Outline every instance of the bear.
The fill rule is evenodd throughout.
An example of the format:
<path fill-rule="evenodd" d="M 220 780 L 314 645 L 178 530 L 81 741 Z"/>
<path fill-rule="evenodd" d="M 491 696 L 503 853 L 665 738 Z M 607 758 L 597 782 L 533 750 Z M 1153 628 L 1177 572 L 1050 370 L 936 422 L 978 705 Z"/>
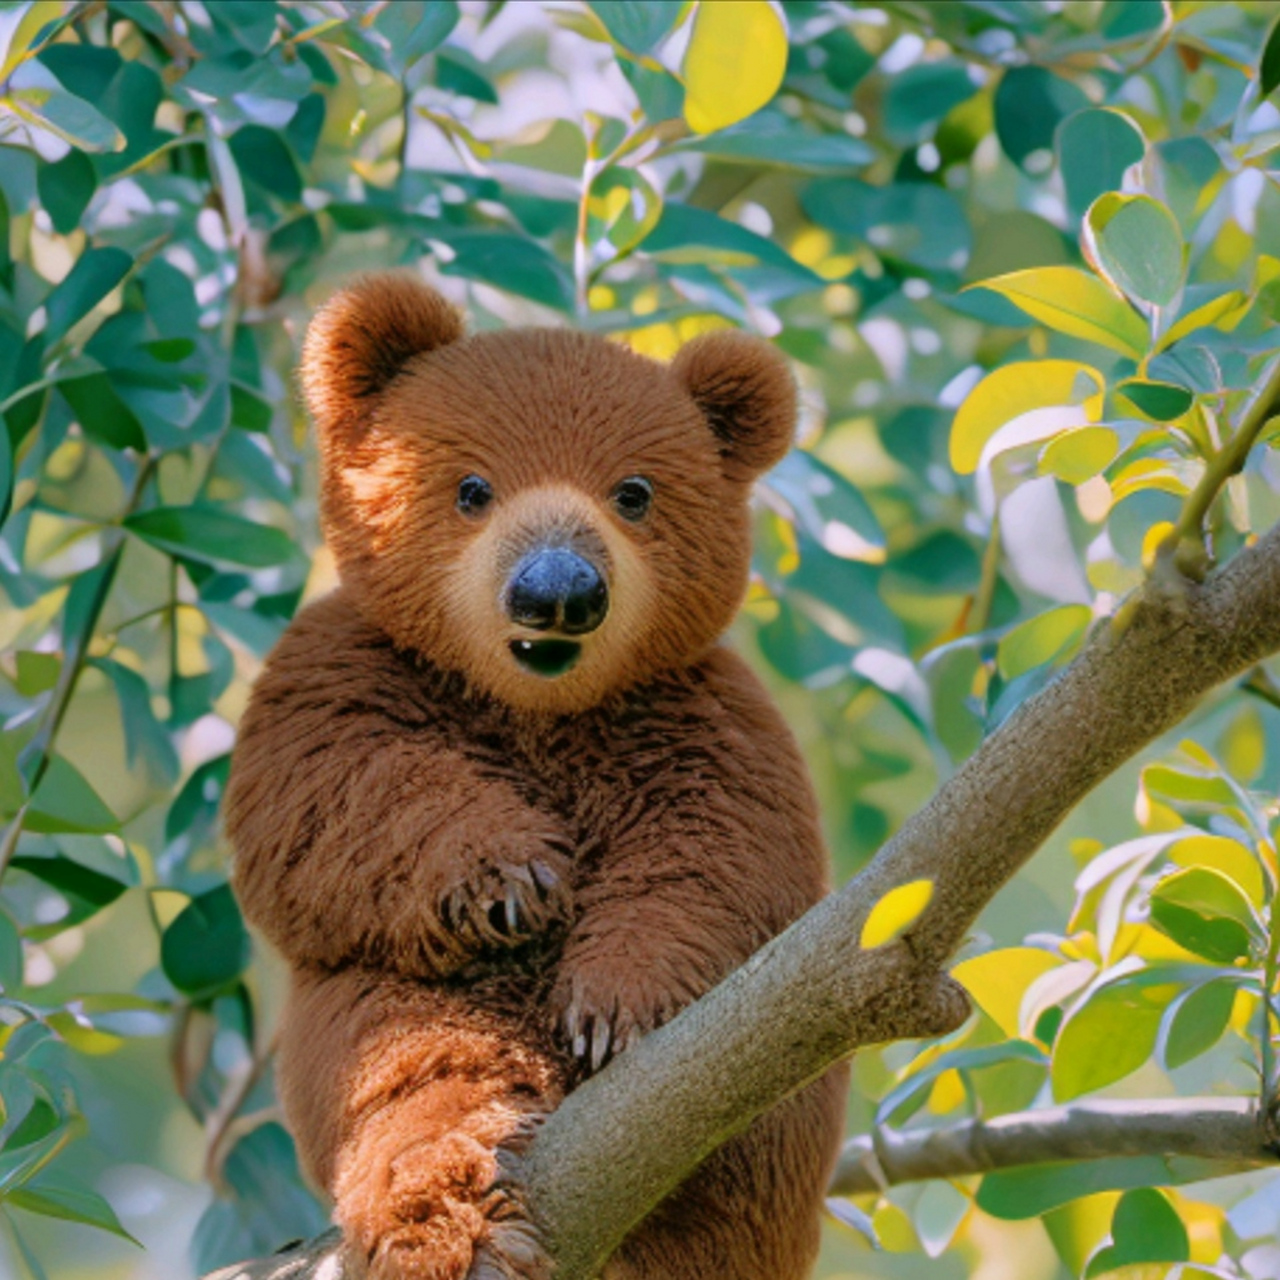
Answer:
<path fill-rule="evenodd" d="M 816 799 L 797 745 L 759 680 L 722 641 L 749 584 L 752 483 L 793 444 L 797 391 L 787 363 L 765 340 L 726 329 L 697 336 L 665 364 L 599 336 L 560 327 L 467 333 L 461 313 L 414 274 L 369 275 L 337 293 L 315 316 L 304 339 L 300 384 L 319 438 L 321 524 L 338 569 L 338 587 L 297 614 L 264 666 L 241 722 L 224 806 L 234 887 L 245 916 L 289 964 L 276 1070 L 278 1091 L 305 1170 L 328 1194 L 350 1250 L 375 1280 L 541 1280 L 553 1272 L 520 1184 L 520 1158 L 540 1121 L 576 1085 L 704 993 L 829 891 Z M 725 1144 L 624 1241 L 603 1274 L 610 1280 L 802 1280 L 815 1262 L 824 1193 L 840 1144 L 848 1073 L 839 1065 Z"/>

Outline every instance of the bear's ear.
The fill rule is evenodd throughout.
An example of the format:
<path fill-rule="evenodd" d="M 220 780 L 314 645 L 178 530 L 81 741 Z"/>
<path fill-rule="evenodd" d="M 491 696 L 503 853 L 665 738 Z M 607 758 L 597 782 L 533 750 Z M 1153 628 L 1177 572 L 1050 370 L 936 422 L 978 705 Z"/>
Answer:
<path fill-rule="evenodd" d="M 727 329 L 703 335 L 686 344 L 675 357 L 672 368 L 708 421 L 720 444 L 726 475 L 743 481 L 756 478 L 783 458 L 793 443 L 797 414 L 797 388 L 786 360 L 765 340 Z"/>
<path fill-rule="evenodd" d="M 464 335 L 464 321 L 459 311 L 434 290 L 412 276 L 390 273 L 364 277 L 331 298 L 314 317 L 307 330 L 301 364 L 301 378 L 306 403 L 324 437 L 357 437 L 367 417 L 369 401 L 391 381 L 411 357 L 452 343 Z"/>

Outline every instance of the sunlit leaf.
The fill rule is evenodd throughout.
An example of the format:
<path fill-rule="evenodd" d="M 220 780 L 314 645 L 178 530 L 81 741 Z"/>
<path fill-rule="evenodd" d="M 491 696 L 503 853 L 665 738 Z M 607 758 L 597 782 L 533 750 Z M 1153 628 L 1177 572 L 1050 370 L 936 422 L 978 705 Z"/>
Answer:
<path fill-rule="evenodd" d="M 1088 420 L 1095 421 L 1101 415 L 1105 383 L 1101 374 L 1090 366 L 1071 361 L 1045 360 L 1004 365 L 988 374 L 971 390 L 957 412 L 951 428 L 950 453 L 952 467 L 961 474 L 971 473 L 979 466 L 985 446 L 1001 427 L 1034 410 L 1063 406 L 1079 406 Z M 1045 434 L 1056 434 L 1051 427 Z"/>
<path fill-rule="evenodd" d="M 1238 290 L 1228 290 L 1182 314 L 1159 340 L 1156 349 L 1162 351 L 1199 329 L 1211 326 L 1229 326 L 1232 320 L 1243 313 L 1248 304 L 1247 296 Z M 1192 294 L 1192 290 L 1188 289 L 1188 295 Z"/>
<path fill-rule="evenodd" d="M 1192 990 L 1172 1007 L 1165 1032 L 1163 1058 L 1168 1069 L 1175 1069 L 1209 1050 L 1219 1041 L 1229 1024 L 1237 991 L 1236 984 L 1222 980 L 1206 983 Z"/>
<path fill-rule="evenodd" d="M 1200 866 L 1221 872 L 1243 891 L 1256 907 L 1262 908 L 1266 891 L 1262 867 L 1256 855 L 1238 841 L 1227 837 L 1208 834 L 1195 834 L 1178 840 L 1165 852 L 1168 860 L 1181 867 L 1188 868 Z"/>
<path fill-rule="evenodd" d="M 1249 955 L 1252 936 L 1259 931 L 1245 895 L 1238 885 L 1225 874 L 1210 867 L 1196 866 L 1174 873 L 1161 881 L 1151 893 L 1151 919 L 1153 924 L 1182 947 L 1217 963 L 1230 964 Z"/>
<path fill-rule="evenodd" d="M 989 951 L 964 961 L 954 967 L 951 974 L 968 992 L 1008 1038 L 1016 1038 L 1020 1033 L 1020 1011 L 1024 995 L 1035 980 L 1062 965 L 1062 958 L 1047 951 L 1031 947 L 1008 947 Z"/>
<path fill-rule="evenodd" d="M 1078 268 L 1067 266 L 1052 266 L 1006 274 L 973 286 L 991 290 L 1007 298 L 1034 319 L 1064 334 L 1100 344 L 1136 359 L 1142 355 L 1148 344 L 1147 328 L 1141 316 L 1099 278 Z"/>
<path fill-rule="evenodd" d="M 997 650 L 998 669 L 1005 679 L 1012 679 L 1042 664 L 1056 660 L 1064 660 L 1075 651 L 1092 619 L 1092 610 L 1087 605 L 1066 605 L 1045 612 L 1020 625 L 1002 637 Z"/>
<path fill-rule="evenodd" d="M 684 116 L 690 127 L 697 133 L 708 133 L 737 123 L 769 103 L 783 80 L 787 57 L 787 32 L 776 10 L 765 0 L 699 3 L 684 63 L 685 95 Z"/>
<path fill-rule="evenodd" d="M 1088 426 L 1066 431 L 1052 439 L 1044 448 L 1040 457 L 1039 468 L 1042 474 L 1051 474 L 1068 483 L 1079 484 L 1101 473 L 1115 459 L 1120 447 L 1119 435 L 1112 428 L 1103 426 Z"/>
<path fill-rule="evenodd" d="M 1140 1263 L 1186 1261 L 1190 1256 L 1190 1246 L 1186 1230 L 1175 1208 L 1159 1189 L 1147 1187 L 1126 1191 L 1115 1208 L 1111 1231 L 1111 1243 L 1093 1255 L 1085 1272 L 1086 1280 L 1090 1280 L 1122 1267 Z"/>
<path fill-rule="evenodd" d="M 931 901 L 934 887 L 931 879 L 920 879 L 893 888 L 880 898 L 871 909 L 863 926 L 859 943 L 864 950 L 883 945 L 897 938 L 919 919 Z"/>
<path fill-rule="evenodd" d="M 253 567 L 276 565 L 288 560 L 294 553 L 293 543 L 284 532 L 271 526 L 257 524 L 218 508 L 193 504 L 189 506 L 159 507 L 128 517 L 124 523 L 129 530 L 160 550 L 204 563 L 216 565 L 225 562 Z"/>

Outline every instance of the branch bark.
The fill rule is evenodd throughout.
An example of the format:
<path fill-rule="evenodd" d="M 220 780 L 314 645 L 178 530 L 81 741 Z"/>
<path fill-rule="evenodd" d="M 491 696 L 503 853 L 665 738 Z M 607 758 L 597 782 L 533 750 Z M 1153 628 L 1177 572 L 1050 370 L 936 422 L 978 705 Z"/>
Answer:
<path fill-rule="evenodd" d="M 831 1195 L 856 1195 L 911 1181 L 958 1177 L 1036 1164 L 1145 1155 L 1182 1156 L 1224 1161 L 1234 1169 L 1275 1164 L 1279 1154 L 1267 1130 L 1256 1099 L 1243 1097 L 1204 1097 L 1149 1100 L 1100 1100 L 1012 1113 L 985 1121 L 973 1121 L 903 1133 L 881 1130 L 873 1135 L 859 1135 L 846 1143 L 830 1186 Z"/>
<path fill-rule="evenodd" d="M 590 1280 L 625 1236 L 717 1146 L 861 1045 L 944 1033 L 962 1022 L 969 1005 L 943 967 L 984 906 L 1092 787 L 1187 715 L 1207 692 L 1280 649 L 1280 531 L 1277 527 L 1201 584 L 1180 577 L 1168 561 L 1114 618 L 1098 623 L 1080 655 L 1049 687 L 1022 705 L 848 885 L 819 904 L 706 996 L 577 1089 L 545 1123 L 522 1163 L 528 1195 L 563 1280 Z M 858 943 L 869 910 L 891 889 L 922 878 L 934 882 L 933 899 L 901 939 L 864 951 Z M 290 1271 L 229 1270 L 221 1279 L 337 1278 L 342 1272 L 314 1268 Z M 320 1266 L 341 1266 L 331 1250 Z"/>

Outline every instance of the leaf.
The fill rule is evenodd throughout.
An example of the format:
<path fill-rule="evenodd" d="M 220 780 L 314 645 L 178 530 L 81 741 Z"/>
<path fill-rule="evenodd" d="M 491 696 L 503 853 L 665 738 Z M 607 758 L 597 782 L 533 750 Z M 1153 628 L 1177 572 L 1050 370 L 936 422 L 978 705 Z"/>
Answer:
<path fill-rule="evenodd" d="M 572 305 L 572 282 L 558 260 L 535 241 L 513 234 L 479 231 L 433 233 L 453 251 L 453 259 L 440 265 L 443 273 L 479 280 L 560 310 L 569 310 Z"/>
<path fill-rule="evenodd" d="M 661 195 L 637 170 L 621 165 L 614 165 L 605 170 L 593 183 L 588 206 L 588 243 L 594 245 L 606 239 L 616 253 L 626 253 L 641 243 L 657 223 L 662 211 Z"/>
<path fill-rule="evenodd" d="M 286 533 L 272 526 L 261 525 L 212 506 L 194 504 L 190 506 L 159 507 L 128 517 L 123 523 L 127 529 L 161 551 L 215 566 L 225 562 L 250 567 L 266 567 L 281 564 L 293 557 L 296 549 Z"/>
<path fill-rule="evenodd" d="M 1161 880 L 1151 892 L 1151 920 L 1153 925 L 1187 950 L 1220 964 L 1230 964 L 1249 955 L 1251 935 L 1257 935 L 1257 925 L 1244 893 L 1226 874 L 1208 867 L 1192 867 L 1177 872 Z"/>
<path fill-rule="evenodd" d="M 1158 970 L 1148 970 L 1096 986 L 1064 1019 L 1054 1043 L 1051 1072 L 1054 1099 L 1062 1103 L 1115 1082 L 1140 1067 L 1153 1052 L 1164 1010 L 1178 990 L 1171 980 L 1163 980 Z"/>
<path fill-rule="evenodd" d="M 1012 1039 L 1007 1041 L 970 1048 L 952 1049 L 939 1053 L 918 1070 L 913 1070 L 897 1083 L 880 1101 L 876 1110 L 876 1124 L 883 1126 L 903 1124 L 920 1109 L 937 1079 L 950 1072 L 969 1073 L 1019 1062 L 1043 1069 L 1047 1064 L 1046 1056 L 1041 1048 L 1027 1041 Z"/>
<path fill-rule="evenodd" d="M 400 78 L 419 60 L 442 44 L 459 22 L 460 12 L 455 0 L 396 0 L 395 4 L 388 4 L 378 13 L 373 25 L 388 40 L 387 59 L 392 69 Z"/>
<path fill-rule="evenodd" d="M 861 139 L 844 134 L 812 132 L 773 108 L 766 108 L 755 114 L 750 120 L 710 134 L 696 136 L 672 148 L 677 152 L 694 152 L 730 162 L 771 165 L 817 173 L 858 169 L 868 164 L 876 157 L 873 148 Z"/>
<path fill-rule="evenodd" d="M 1051 149 L 1058 124 L 1067 116 L 1090 105 L 1087 95 L 1072 83 L 1039 66 L 1021 66 L 1007 69 L 997 87 L 994 100 L 995 130 L 1005 153 L 1017 164 L 1022 165 L 1037 151 Z"/>
<path fill-rule="evenodd" d="M 96 189 L 97 181 L 93 166 L 83 151 L 73 148 L 60 161 L 41 165 L 37 175 L 37 186 L 41 203 L 49 214 L 55 231 L 65 235 L 75 230 Z"/>
<path fill-rule="evenodd" d="M 226 987 L 242 973 L 249 963 L 251 944 L 230 886 L 222 885 L 192 899 L 164 932 L 161 942 L 161 963 L 165 974 L 180 991 L 194 998 L 207 998 Z"/>
<path fill-rule="evenodd" d="M 474 100 L 496 106 L 500 100 L 481 63 L 465 50 L 454 45 L 437 54 L 435 79 L 438 86 Z"/>
<path fill-rule="evenodd" d="M 985 1175 L 976 1197 L 978 1207 L 994 1217 L 1006 1220 L 1021 1220 L 1034 1218 L 1078 1198 L 1106 1191 L 1146 1186 L 1183 1184 L 1222 1175 L 1221 1161 L 1181 1157 L 1139 1156 L 1073 1162 L 1069 1161 L 1022 1166 Z"/>
<path fill-rule="evenodd" d="M 997 667 L 1002 677 L 1009 680 L 1046 663 L 1063 661 L 1075 652 L 1092 619 L 1092 611 L 1088 605 L 1065 605 L 1045 612 L 1013 629 L 1000 640 L 997 650 Z"/>
<path fill-rule="evenodd" d="M 1168 306 L 1177 295 L 1182 285 L 1185 268 L 1185 249 L 1177 221 L 1168 209 L 1150 196 L 1109 193 L 1098 198 L 1090 208 L 1085 218 L 1102 271 L 1129 297 L 1161 307 Z"/>
<path fill-rule="evenodd" d="M 967 287 L 988 289 L 1007 298 L 1034 319 L 1064 334 L 1100 344 L 1137 360 L 1147 349 L 1148 333 L 1142 317 L 1097 277 L 1078 268 L 1067 266 L 1052 266 L 1010 273 Z"/>
<path fill-rule="evenodd" d="M 1144 158 L 1146 145 L 1142 132 L 1125 113 L 1110 107 L 1090 107 L 1073 114 L 1062 121 L 1056 136 L 1056 147 L 1070 211 L 1075 218 L 1082 218 L 1089 207 L 1101 194 L 1121 188 L 1125 172 Z"/>
<path fill-rule="evenodd" d="M 24 966 L 24 956 L 20 931 L 16 923 L 7 911 L 0 907 L 0 992 L 12 999 L 23 984 Z"/>
<path fill-rule="evenodd" d="M 1118 383 L 1116 393 L 1127 401 L 1142 415 L 1159 422 L 1171 422 L 1181 417 L 1190 410 L 1194 402 L 1194 394 L 1184 387 L 1171 383 L 1135 378 Z"/>
<path fill-rule="evenodd" d="M 1248 308 L 1249 300 L 1240 290 L 1229 290 L 1184 312 L 1158 341 L 1156 349 L 1161 352 L 1198 329 L 1212 326 L 1229 330 L 1241 319 Z M 1188 297 L 1199 290 L 1193 286 L 1186 290 Z"/>
<path fill-rule="evenodd" d="M 614 41 L 633 54 L 643 55 L 651 52 L 670 32 L 684 5 L 684 0 L 588 0 L 588 7 L 598 18 Z"/>
<path fill-rule="evenodd" d="M 91 248 L 79 257 L 68 274 L 51 292 L 45 302 L 47 320 L 44 336 L 47 343 L 53 343 L 98 305 L 124 278 L 133 266 L 133 259 L 121 248 Z"/>
<path fill-rule="evenodd" d="M 116 449 L 130 448 L 141 451 L 146 448 L 146 437 L 140 420 L 116 392 L 109 375 L 100 372 L 59 382 L 58 392 L 66 401 L 87 436 Z"/>
<path fill-rule="evenodd" d="M 920 879 L 892 888 L 873 905 L 865 921 L 860 936 L 860 947 L 870 949 L 884 945 L 898 938 L 920 918 L 932 899 L 934 886 L 933 880 Z"/>
<path fill-rule="evenodd" d="M 29 124 L 46 130 L 72 146 L 86 152 L 114 152 L 123 150 L 126 144 L 125 135 L 92 104 L 62 88 L 53 75 L 33 62 L 23 68 L 24 80 L 37 80 L 18 88 L 13 81 L 7 96 L 0 97 L 0 106 L 7 106 L 15 115 Z"/>
<path fill-rule="evenodd" d="M 932 136 L 939 121 L 954 107 L 977 93 L 979 88 L 962 63 L 949 60 L 917 63 L 890 79 L 883 101 L 883 121 L 886 132 L 891 140 L 903 146 L 917 145 Z"/>
<path fill-rule="evenodd" d="M 1198 866 L 1207 867 L 1222 873 L 1241 889 L 1256 907 L 1261 908 L 1265 902 L 1266 891 L 1262 868 L 1257 857 L 1243 844 L 1227 837 L 1207 834 L 1196 834 L 1178 840 L 1167 849 L 1166 856 L 1175 865 L 1188 868 Z"/>
<path fill-rule="evenodd" d="M 79 771 L 62 756 L 53 756 L 33 794 L 23 825 L 26 830 L 39 833 L 99 833 L 114 832 L 119 826 L 118 820 Z"/>
<path fill-rule="evenodd" d="M 804 530 L 829 553 L 844 558 L 877 561 L 881 559 L 885 543 L 885 535 L 864 497 L 845 477 L 807 451 L 797 449 L 790 452 L 760 483 L 779 496 Z"/>
<path fill-rule="evenodd" d="M 1169 1069 L 1176 1069 L 1212 1048 L 1227 1029 L 1235 1002 L 1236 985 L 1229 981 L 1220 980 L 1205 983 L 1193 989 L 1171 1007 L 1167 1021 L 1163 1050 L 1164 1065 Z"/>
<path fill-rule="evenodd" d="M 1065 431 L 1051 440 L 1042 450 L 1039 461 L 1040 474 L 1051 474 L 1068 483 L 1080 484 L 1101 473 L 1116 457 L 1120 448 L 1120 437 L 1114 429 L 1103 426 L 1087 426 Z"/>
<path fill-rule="evenodd" d="M 1102 375 L 1091 366 L 1071 361 L 1045 360 L 1004 365 L 988 374 L 971 390 L 956 413 L 950 436 L 950 458 L 953 468 L 962 475 L 974 472 L 981 462 L 984 449 L 996 432 L 1012 421 L 1036 410 L 1066 406 L 1079 406 L 1088 420 L 1094 421 L 1101 415 L 1105 385 Z M 1044 434 L 1056 434 L 1062 427 L 1049 425 Z"/>
<path fill-rule="evenodd" d="M 1020 1035 L 1020 1011 L 1024 995 L 1033 982 L 1047 973 L 1062 966 L 1062 958 L 1047 951 L 1031 947 L 1008 947 L 989 951 L 964 961 L 954 967 L 951 976 L 961 983 L 984 1012 L 995 1021 L 1005 1036 L 1013 1040 Z"/>
<path fill-rule="evenodd" d="M 92 917 L 119 899 L 129 886 L 117 876 L 87 865 L 61 853 L 50 856 L 42 854 L 20 854 L 14 857 L 13 865 L 55 889 L 68 903 L 68 912 L 56 920 L 27 927 L 27 934 L 34 940 L 51 937 Z M 122 862 L 121 872 L 127 868 Z"/>
<path fill-rule="evenodd" d="M 698 5 L 683 66 L 685 85 L 684 117 L 692 130 L 704 134 L 736 124 L 769 103 L 784 80 L 789 46 L 783 21 L 767 0 L 737 0 L 730 4 L 720 2 Z"/>
<path fill-rule="evenodd" d="M 1272 26 L 1265 43 L 1259 65 L 1258 78 L 1261 97 L 1268 97 L 1280 83 L 1280 21 L 1276 21 Z"/>
<path fill-rule="evenodd" d="M 1187 1232 L 1175 1208 L 1161 1191 L 1151 1186 L 1126 1191 L 1116 1206 L 1111 1229 L 1111 1243 L 1098 1250 L 1089 1261 L 1085 1274 L 1087 1280 L 1129 1265 L 1142 1263 L 1187 1261 L 1191 1255 Z"/>
<path fill-rule="evenodd" d="M 89 1225 L 107 1231 L 141 1247 L 140 1242 L 123 1228 L 110 1204 L 96 1192 L 44 1174 L 9 1192 L 5 1199 L 7 1203 L 25 1211 L 48 1217 Z"/>

